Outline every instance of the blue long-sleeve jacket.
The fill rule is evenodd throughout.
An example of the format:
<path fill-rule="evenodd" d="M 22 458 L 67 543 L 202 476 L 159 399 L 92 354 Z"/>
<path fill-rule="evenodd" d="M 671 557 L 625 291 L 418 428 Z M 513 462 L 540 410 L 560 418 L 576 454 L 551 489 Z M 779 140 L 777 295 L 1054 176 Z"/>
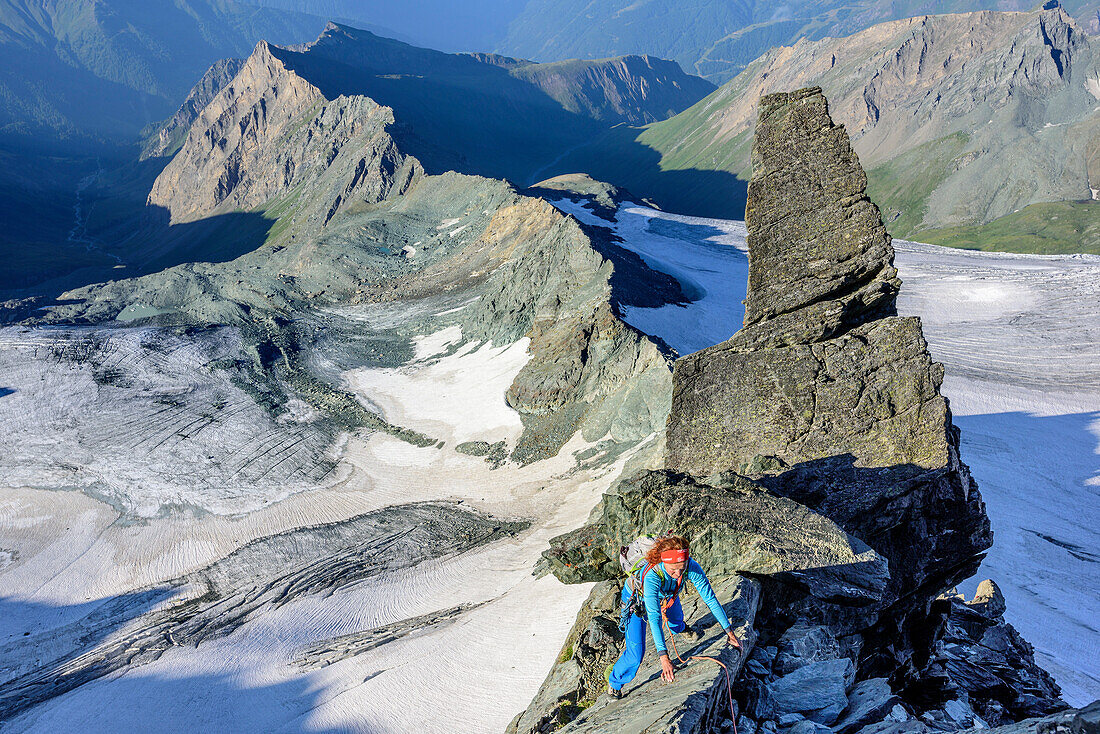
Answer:
<path fill-rule="evenodd" d="M 653 567 L 645 575 L 643 586 L 643 598 L 646 609 L 648 622 L 655 647 L 659 654 L 667 650 L 661 620 L 660 599 L 672 596 L 676 590 L 677 582 L 668 574 L 662 562 Z M 709 582 L 702 569 L 696 561 L 689 558 L 685 571 L 686 577 L 700 595 L 724 630 L 730 628 L 730 622 L 722 606 L 718 601 Z"/>

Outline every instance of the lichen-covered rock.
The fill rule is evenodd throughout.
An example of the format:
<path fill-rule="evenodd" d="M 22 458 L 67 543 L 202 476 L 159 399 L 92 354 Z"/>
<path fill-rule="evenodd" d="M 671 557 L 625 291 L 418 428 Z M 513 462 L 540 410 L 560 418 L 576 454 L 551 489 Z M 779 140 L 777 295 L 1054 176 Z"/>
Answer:
<path fill-rule="evenodd" d="M 982 499 L 958 453 L 959 440 L 947 402 L 939 392 L 944 370 L 931 360 L 918 318 L 896 317 L 894 300 L 900 286 L 893 264 L 893 250 L 876 207 L 865 197 L 866 180 L 842 127 L 833 124 L 820 88 L 762 97 L 747 211 L 750 270 L 745 327 L 726 342 L 681 359 L 675 364 L 673 404 L 667 431 L 667 466 L 699 477 L 732 470 L 757 479 L 770 490 L 818 511 L 889 559 L 891 572 L 888 596 L 903 606 L 887 616 L 866 656 L 882 653 L 876 665 L 884 675 L 909 662 L 913 649 L 912 628 L 898 621 L 919 609 L 934 594 L 972 573 L 992 538 Z M 932 594 L 914 598 L 913 591 L 928 586 Z"/>
<path fill-rule="evenodd" d="M 843 127 L 832 123 L 824 95 L 818 87 L 785 94 L 768 95 L 760 99 L 752 159 L 753 175 L 749 185 L 746 212 L 750 257 L 745 326 L 742 343 L 769 346 L 803 343 L 829 337 L 879 311 L 891 311 L 900 283 L 893 265 L 893 248 L 876 206 L 865 196 L 866 178 Z"/>
<path fill-rule="evenodd" d="M 618 560 L 619 547 L 644 533 L 663 533 L 671 529 L 688 537 L 692 555 L 709 575 L 750 574 L 794 587 L 819 599 L 854 605 L 871 605 L 881 600 L 889 574 L 885 560 L 857 539 L 843 532 L 835 523 L 793 501 L 772 495 L 752 482 L 733 475 L 713 478 L 714 485 L 668 471 L 651 471 L 623 479 L 602 501 L 588 526 L 551 540 L 551 548 L 543 554 L 544 563 L 560 580 L 571 583 L 621 577 Z"/>

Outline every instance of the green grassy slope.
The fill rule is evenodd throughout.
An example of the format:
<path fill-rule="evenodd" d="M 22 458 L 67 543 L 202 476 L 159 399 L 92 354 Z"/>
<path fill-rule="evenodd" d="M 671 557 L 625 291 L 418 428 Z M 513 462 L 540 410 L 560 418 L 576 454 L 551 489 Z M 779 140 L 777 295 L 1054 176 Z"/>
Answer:
<path fill-rule="evenodd" d="M 914 233 L 912 239 L 923 242 L 959 248 L 1006 252 L 1048 254 L 1088 253 L 1100 255 L 1100 201 L 1056 202 L 1034 204 L 984 225 L 943 228 Z"/>

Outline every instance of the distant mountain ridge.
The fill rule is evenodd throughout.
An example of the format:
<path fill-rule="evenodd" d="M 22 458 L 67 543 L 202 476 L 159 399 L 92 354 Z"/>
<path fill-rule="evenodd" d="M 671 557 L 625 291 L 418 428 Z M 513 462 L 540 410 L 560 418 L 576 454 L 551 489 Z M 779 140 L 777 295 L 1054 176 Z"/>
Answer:
<path fill-rule="evenodd" d="M 59 140 L 69 140 L 71 149 L 84 152 L 92 141 L 113 143 L 128 142 L 147 124 L 167 117 L 202 73 L 217 58 L 246 55 L 261 37 L 283 44 L 307 39 L 323 26 L 324 21 L 301 13 L 258 8 L 228 0 L 177 0 L 145 4 L 115 0 L 0 0 L 0 140 L 22 140 L 48 148 Z"/>
<path fill-rule="evenodd" d="M 769 51 L 721 89 L 682 114 L 639 131 L 622 131 L 561 164 L 645 193 L 645 182 L 632 179 L 630 156 L 610 165 L 627 143 L 658 152 L 662 169 L 684 171 L 722 171 L 747 181 L 757 98 L 766 93 L 822 85 L 837 121 L 845 125 L 868 172 L 870 196 L 879 204 L 892 234 L 905 237 L 950 226 L 981 225 L 1040 202 L 1092 200 L 1100 183 L 1100 75 L 1097 46 L 1060 6 L 1027 13 L 985 12 L 921 17 L 884 23 L 845 38 L 807 41 Z M 739 217 L 744 190 L 716 190 L 701 184 L 684 186 L 670 206 L 694 205 L 693 213 Z"/>
<path fill-rule="evenodd" d="M 674 62 L 643 55 L 596 59 L 575 59 L 553 63 L 541 63 L 489 53 L 449 54 L 382 37 L 369 31 L 330 22 L 318 39 L 304 48 L 303 52 L 377 74 L 428 75 L 451 85 L 473 87 L 480 81 L 494 82 L 492 69 L 503 69 L 514 79 L 531 85 L 567 110 L 596 120 L 642 124 L 664 119 L 686 108 L 716 88 L 710 82 L 686 73 Z M 500 94 L 528 101 L 531 91 L 515 85 L 499 89 Z"/>
<path fill-rule="evenodd" d="M 450 54 L 421 48 L 341 24 L 330 23 L 313 43 L 283 47 L 264 44 L 262 54 L 274 56 L 284 67 L 320 90 L 329 100 L 344 95 L 363 95 L 393 109 L 397 123 L 393 133 L 404 149 L 421 160 L 430 172 L 454 171 L 511 179 L 522 185 L 538 180 L 538 173 L 570 149 L 584 144 L 616 123 L 642 124 L 665 119 L 691 105 L 715 89 L 708 81 L 684 73 L 674 62 L 642 56 L 542 64 L 493 54 Z M 211 99 L 211 92 L 231 83 L 224 69 L 214 68 L 201 80 L 173 122 L 146 144 L 147 150 L 169 151 L 181 138 L 185 126 L 195 119 L 198 100 Z"/>
<path fill-rule="evenodd" d="M 953 13 L 983 10 L 1030 10 L 1038 4 L 1027 0 L 801 0 L 779 4 L 757 0 L 743 0 L 735 3 L 712 0 L 529 0 L 511 24 L 499 50 L 544 60 L 612 54 L 645 52 L 676 60 L 687 70 L 717 82 L 727 81 L 772 47 L 791 44 L 802 38 L 813 40 L 850 35 L 880 22 L 936 13 Z M 1094 20 L 1098 5 L 1090 0 L 1069 0 L 1065 5 L 1076 18 Z"/>

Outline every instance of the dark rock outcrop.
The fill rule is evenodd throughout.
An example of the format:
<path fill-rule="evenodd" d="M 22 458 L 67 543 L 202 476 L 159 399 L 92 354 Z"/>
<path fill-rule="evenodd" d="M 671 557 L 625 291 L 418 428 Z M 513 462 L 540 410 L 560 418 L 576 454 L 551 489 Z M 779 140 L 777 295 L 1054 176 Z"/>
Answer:
<path fill-rule="evenodd" d="M 1005 601 L 994 581 L 986 580 L 980 584 L 973 600 L 968 601 L 958 594 L 946 594 L 934 602 L 934 611 L 943 615 L 943 632 L 926 667 L 922 670 L 912 695 L 963 703 L 986 724 L 993 726 L 1052 713 L 1065 707 L 1059 687 L 1048 673 L 1035 663 L 1033 647 L 1004 619 Z"/>
<path fill-rule="evenodd" d="M 891 561 L 890 601 L 902 600 L 928 585 L 932 596 L 970 574 L 992 538 L 981 497 L 959 455 L 958 433 L 939 388 L 944 370 L 931 360 L 918 318 L 896 316 L 894 301 L 899 287 L 890 240 L 876 208 L 865 196 L 866 179 L 843 128 L 833 124 L 820 88 L 762 98 L 747 211 L 750 268 L 745 327 L 728 341 L 679 360 L 675 367 L 673 406 L 667 433 L 669 468 L 701 476 L 733 470 L 756 478 L 777 494 L 788 496 L 827 516 Z M 895 627 L 882 635 L 890 648 L 880 665 L 884 674 L 907 661 L 913 643 Z M 923 604 L 910 598 L 903 607 Z"/>
<path fill-rule="evenodd" d="M 681 359 L 675 365 L 672 409 L 667 426 L 667 470 L 641 472 L 623 480 L 603 499 L 585 527 L 553 540 L 542 564 L 564 582 L 598 581 L 619 576 L 618 545 L 640 534 L 675 530 L 691 539 L 692 555 L 720 585 L 743 574 L 760 581 L 763 598 L 753 624 L 768 646 L 755 650 L 738 683 L 741 731 L 790 734 L 885 732 L 953 731 L 1062 708 L 1055 683 L 1034 664 L 1030 649 L 1003 621 L 1004 601 L 989 583 L 970 605 L 939 595 L 972 572 L 993 539 L 980 495 L 959 455 L 959 438 L 946 400 L 939 391 L 944 369 L 931 361 L 919 319 L 897 316 L 894 301 L 900 287 L 889 236 L 865 191 L 866 179 L 842 128 L 833 124 L 820 88 L 762 98 L 748 208 L 750 267 L 745 327 L 728 341 Z M 638 724 L 604 718 L 604 730 L 653 731 Z M 520 721 L 533 722 L 549 701 L 542 695 Z M 594 706 L 582 715 L 589 723 L 601 715 Z"/>
<path fill-rule="evenodd" d="M 567 583 L 601 580 L 600 588 L 622 576 L 617 561 L 620 541 L 648 532 L 659 533 L 674 527 L 692 539 L 692 555 L 705 569 L 720 600 L 753 600 L 727 609 L 748 654 L 755 637 L 756 610 L 761 594 L 778 587 L 847 607 L 872 608 L 881 601 L 889 576 L 886 560 L 826 518 L 790 500 L 768 493 L 763 487 L 736 475 L 715 476 L 706 482 L 665 471 L 649 471 L 624 479 L 602 501 L 589 525 L 553 540 L 542 565 Z M 720 671 L 707 666 L 690 674 L 704 676 L 687 688 L 665 689 L 656 674 L 656 659 L 647 658 L 628 696 L 633 705 L 627 707 L 598 698 L 605 684 L 603 669 L 617 657 L 623 640 L 617 635 L 604 635 L 601 646 L 581 647 L 585 660 L 598 660 L 603 668 L 563 656 L 551 672 L 532 705 L 515 721 L 513 731 L 526 734 L 574 720 L 566 731 L 661 731 L 708 732 L 725 711 L 725 680 Z M 617 624 L 619 597 L 594 591 L 569 638 L 581 640 L 596 610 Z M 683 597 L 687 621 L 696 617 L 713 619 L 692 592 Z M 721 653 L 733 676 L 744 664 L 744 656 L 728 650 Z M 602 676 L 594 682 L 577 672 L 581 669 L 598 669 Z M 704 645 L 722 649 L 715 626 Z"/>

